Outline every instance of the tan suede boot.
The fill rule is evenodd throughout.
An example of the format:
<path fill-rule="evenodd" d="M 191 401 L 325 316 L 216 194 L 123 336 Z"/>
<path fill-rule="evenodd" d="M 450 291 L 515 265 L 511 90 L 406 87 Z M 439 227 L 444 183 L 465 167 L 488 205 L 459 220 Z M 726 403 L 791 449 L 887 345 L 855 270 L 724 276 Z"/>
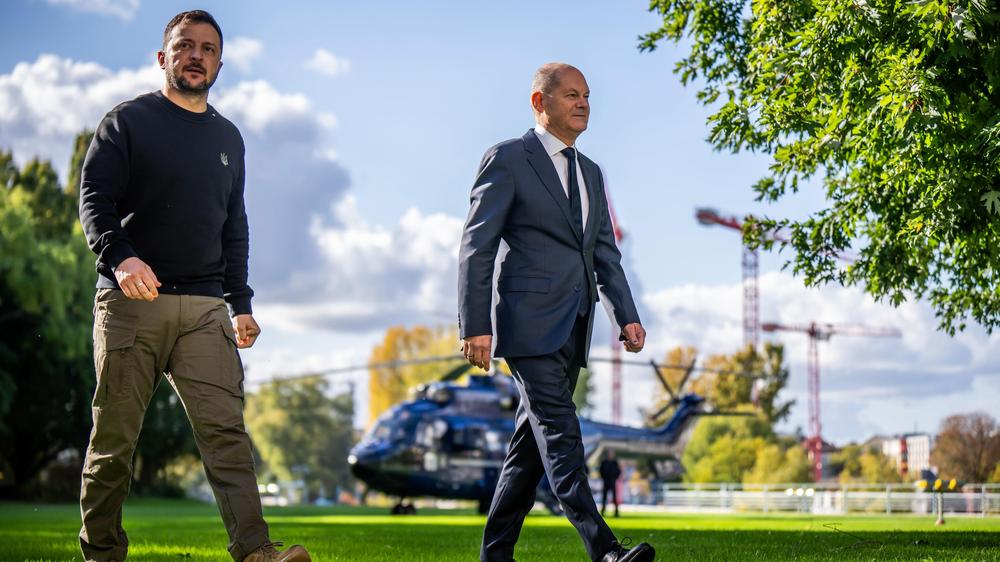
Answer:
<path fill-rule="evenodd" d="M 279 546 L 283 546 L 281 542 L 265 544 L 245 557 L 242 562 L 311 562 L 311 558 L 307 550 L 302 545 L 293 545 L 284 551 L 279 551 L 274 547 Z"/>

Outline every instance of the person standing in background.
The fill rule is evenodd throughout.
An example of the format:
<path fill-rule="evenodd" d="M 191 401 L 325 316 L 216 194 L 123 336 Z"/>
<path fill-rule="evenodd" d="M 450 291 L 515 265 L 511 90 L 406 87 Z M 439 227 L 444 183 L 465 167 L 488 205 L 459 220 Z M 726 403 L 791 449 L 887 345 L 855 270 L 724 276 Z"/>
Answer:
<path fill-rule="evenodd" d="M 604 515 L 606 511 L 608 495 L 612 496 L 614 508 L 614 517 L 619 517 L 619 500 L 617 492 L 617 484 L 621 474 L 621 466 L 615 458 L 615 452 L 610 450 L 606 454 L 604 459 L 600 464 L 599 471 L 602 482 L 602 501 L 601 514 Z"/>

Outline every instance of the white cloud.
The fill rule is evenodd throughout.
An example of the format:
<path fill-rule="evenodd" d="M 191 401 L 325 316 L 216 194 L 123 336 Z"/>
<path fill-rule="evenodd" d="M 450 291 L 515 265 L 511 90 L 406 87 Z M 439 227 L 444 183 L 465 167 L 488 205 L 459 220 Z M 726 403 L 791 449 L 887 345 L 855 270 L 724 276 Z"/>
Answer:
<path fill-rule="evenodd" d="M 341 198 L 348 184 L 347 171 L 331 159 L 329 131 L 336 118 L 330 113 L 317 110 L 305 95 L 280 91 L 264 80 L 240 82 L 230 88 L 213 91 L 209 102 L 241 128 L 247 147 L 247 203 L 251 226 L 251 281 L 262 295 L 278 294 L 297 267 L 306 268 L 311 256 L 318 257 L 318 250 L 309 232 L 310 218 L 323 212 Z M 97 63 L 76 61 L 44 54 L 35 61 L 18 63 L 10 74 L 0 75 L 0 147 L 12 149 L 19 164 L 37 156 L 51 161 L 65 179 L 74 136 L 83 130 L 95 128 L 104 114 L 119 103 L 160 87 L 164 72 L 153 64 L 140 68 L 113 71 Z"/>
<path fill-rule="evenodd" d="M 247 205 L 251 228 L 251 282 L 259 296 L 257 302 L 301 301 L 309 293 L 299 294 L 291 281 L 308 275 L 322 257 L 310 230 L 313 220 L 326 215 L 330 207 L 343 196 L 349 183 L 347 172 L 338 162 L 332 160 L 329 133 L 335 120 L 333 114 L 317 110 L 305 95 L 280 91 L 265 80 L 240 83 L 218 94 L 213 105 L 240 127 L 247 144 Z"/>
<path fill-rule="evenodd" d="M 818 344 L 821 368 L 821 411 L 825 436 L 840 442 L 876 433 L 894 433 L 913 430 L 914 426 L 935 432 L 942 417 L 951 413 L 983 409 L 1000 418 L 1000 403 L 984 399 L 983 390 L 1000 387 L 1000 335 L 989 335 L 975 325 L 953 339 L 936 329 L 937 323 L 929 306 L 921 302 L 908 302 L 897 308 L 874 302 L 858 288 L 804 288 L 800 280 L 783 273 L 767 273 L 760 277 L 761 319 L 786 324 L 807 324 L 811 321 L 895 327 L 902 331 L 902 338 L 865 338 L 834 335 L 830 341 Z M 742 344 L 740 284 L 720 286 L 681 286 L 646 295 L 645 304 L 653 311 L 649 344 L 653 357 L 662 357 L 665 351 L 677 345 L 695 345 L 703 355 L 732 352 Z M 791 372 L 789 396 L 798 400 L 788 425 L 806 427 L 807 395 L 806 391 L 808 339 L 805 334 L 793 332 L 762 334 L 762 339 L 784 343 Z"/>
<path fill-rule="evenodd" d="M 305 95 L 280 91 L 265 80 L 244 81 L 212 93 L 209 102 L 241 128 L 247 147 L 247 204 L 251 227 L 251 283 L 258 295 L 257 308 L 279 312 L 276 323 L 288 328 L 301 325 L 347 331 L 374 330 L 403 321 L 423 321 L 428 314 L 436 321 L 454 321 L 455 263 L 461 220 L 443 215 L 425 215 L 416 209 L 408 210 L 395 227 L 368 224 L 360 215 L 354 198 L 343 198 L 349 181 L 345 170 L 338 162 L 328 134 L 337 121 L 331 113 L 318 110 Z M 10 146 L 21 163 L 35 156 L 53 159 L 64 176 L 73 136 L 83 129 L 96 127 L 103 114 L 122 101 L 158 87 L 163 72 L 155 66 L 113 71 L 93 62 L 78 62 L 44 54 L 34 63 L 19 63 L 11 74 L 0 76 L 0 146 Z"/>
<path fill-rule="evenodd" d="M 457 250 L 462 223 L 461 219 L 441 214 L 425 214 L 411 207 L 392 228 L 370 224 L 361 215 L 354 197 L 349 195 L 332 208 L 328 216 L 314 216 L 310 231 L 319 251 L 320 261 L 311 268 L 298 271 L 293 275 L 290 287 L 295 297 L 275 305 L 290 326 L 302 326 L 349 331 L 382 329 L 393 324 L 454 322 L 457 269 Z"/>
<path fill-rule="evenodd" d="M 324 49 L 318 48 L 314 53 L 311 59 L 305 63 L 305 67 L 330 77 L 335 77 L 344 74 L 350 70 L 350 61 L 342 57 L 339 57 Z"/>
<path fill-rule="evenodd" d="M 246 82 L 241 82 L 232 88 L 219 93 L 213 103 L 222 112 L 239 123 L 243 129 L 261 135 L 265 130 L 281 128 L 291 123 L 296 129 L 303 125 L 302 119 L 314 120 L 313 110 L 307 97 L 302 94 L 291 94 L 280 92 L 264 79 Z M 307 131 L 311 135 L 316 131 Z"/>
<path fill-rule="evenodd" d="M 140 0 L 45 0 L 49 5 L 68 7 L 78 11 L 95 13 L 117 17 L 126 21 L 131 20 L 138 9 L 140 5 Z"/>
<path fill-rule="evenodd" d="M 263 46 L 261 41 L 255 39 L 244 37 L 235 37 L 225 41 L 223 57 L 224 63 L 234 66 L 242 72 L 247 74 L 251 70 L 253 61 L 260 56 L 263 50 Z"/>
<path fill-rule="evenodd" d="M 105 113 L 120 102 L 158 88 L 163 80 L 162 70 L 152 64 L 136 69 L 124 69 L 114 72 L 96 63 L 75 61 L 44 53 L 34 62 L 21 62 L 16 65 L 10 74 L 0 75 L 0 146 L 13 149 L 16 160 L 23 162 L 35 156 L 49 158 L 64 177 L 69 161 L 73 136 L 85 129 L 93 129 Z"/>

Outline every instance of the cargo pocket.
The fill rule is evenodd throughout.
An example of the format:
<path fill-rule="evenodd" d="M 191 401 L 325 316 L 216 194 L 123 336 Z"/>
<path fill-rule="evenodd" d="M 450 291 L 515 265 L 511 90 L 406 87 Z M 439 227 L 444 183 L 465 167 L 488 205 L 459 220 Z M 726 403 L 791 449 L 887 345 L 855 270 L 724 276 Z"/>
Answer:
<path fill-rule="evenodd" d="M 95 352 L 98 382 L 93 405 L 98 407 L 105 403 L 126 399 L 131 396 L 133 388 L 135 342 L 137 330 L 133 327 L 117 325 L 105 325 L 95 329 Z"/>
<path fill-rule="evenodd" d="M 220 320 L 219 324 L 223 337 L 228 343 L 224 342 L 226 347 L 224 352 L 219 354 L 220 362 L 219 366 L 221 375 L 234 392 L 238 393 L 239 396 L 243 397 L 243 389 L 244 375 L 241 360 L 238 351 L 238 346 L 234 329 L 227 316 L 227 320 Z"/>
<path fill-rule="evenodd" d="M 221 329 L 224 337 L 231 342 L 234 347 L 238 346 L 236 338 L 235 331 L 231 323 L 226 320 L 219 323 Z"/>

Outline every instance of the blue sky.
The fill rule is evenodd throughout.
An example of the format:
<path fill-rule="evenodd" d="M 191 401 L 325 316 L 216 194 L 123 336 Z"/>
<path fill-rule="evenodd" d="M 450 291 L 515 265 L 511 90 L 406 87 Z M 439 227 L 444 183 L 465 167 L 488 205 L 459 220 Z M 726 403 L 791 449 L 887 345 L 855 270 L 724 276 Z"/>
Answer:
<path fill-rule="evenodd" d="M 718 154 L 705 142 L 707 111 L 670 71 L 680 52 L 670 44 L 653 53 L 638 53 L 636 36 L 658 25 L 643 3 L 327 2 L 225 2 L 153 2 L 137 0 L 11 0 L 0 9 L 0 147 L 13 148 L 19 161 L 39 153 L 64 170 L 72 132 L 95 124 L 116 103 L 157 87 L 163 77 L 151 64 L 166 21 L 178 11 L 199 7 L 214 13 L 226 34 L 225 68 L 209 100 L 242 128 L 248 147 L 248 199 L 252 228 L 252 282 L 259 294 L 254 304 L 266 334 L 245 357 L 251 382 L 275 374 L 363 362 L 386 326 L 394 324 L 444 324 L 454 318 L 454 259 L 469 188 L 482 151 L 498 141 L 522 134 L 533 123 L 528 100 L 531 73 L 542 63 L 559 59 L 579 66 L 592 86 L 590 129 L 578 141 L 579 148 L 605 167 L 614 206 L 627 233 L 628 266 L 650 330 L 649 348 L 640 358 L 659 358 L 671 346 L 691 343 L 706 353 L 731 352 L 740 342 L 739 244 L 736 233 L 699 226 L 693 218 L 695 208 L 708 205 L 733 214 L 752 212 L 799 218 L 824 205 L 820 191 L 813 188 L 770 207 L 754 202 L 750 185 L 767 169 L 767 156 Z M 780 268 L 779 256 L 762 257 L 762 319 L 794 323 L 817 321 L 857 322 L 906 328 L 902 340 L 836 340 L 824 346 L 824 426 L 833 440 L 863 439 L 871 434 L 936 428 L 942 415 L 980 408 L 1000 417 L 1000 407 L 983 398 L 1000 392 L 1000 345 L 976 327 L 954 340 L 936 332 L 934 318 L 926 304 L 910 303 L 898 310 L 872 303 L 857 289 L 807 289 Z M 795 333 L 777 338 L 787 342 L 792 376 L 790 395 L 800 401 L 787 428 L 805 424 L 805 341 Z M 634 422 L 653 382 L 648 371 L 628 371 L 625 414 Z M 609 416 L 607 373 L 597 368 L 598 418 Z M 607 355 L 604 332 L 595 345 L 594 356 Z"/>

